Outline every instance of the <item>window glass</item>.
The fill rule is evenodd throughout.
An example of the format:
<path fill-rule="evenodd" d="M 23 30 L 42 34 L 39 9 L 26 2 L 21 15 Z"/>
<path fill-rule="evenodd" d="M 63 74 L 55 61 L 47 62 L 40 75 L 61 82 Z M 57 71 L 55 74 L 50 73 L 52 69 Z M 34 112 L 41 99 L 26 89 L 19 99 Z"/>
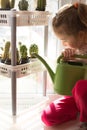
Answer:
<path fill-rule="evenodd" d="M 30 99 L 35 99 L 36 96 L 43 96 L 43 90 L 45 90 L 44 85 L 45 85 L 44 81 L 43 72 L 39 72 L 25 77 L 23 78 L 18 78 L 17 81 L 17 96 L 18 110 L 23 109 L 35 104 L 37 102 L 36 100 L 32 100 Z M 50 11 L 52 14 L 51 19 L 49 23 L 48 32 L 48 47 L 47 54 L 48 60 L 53 69 L 55 70 L 56 63 L 56 59 L 60 54 L 63 47 L 58 39 L 57 39 L 52 30 L 51 22 L 52 18 L 61 6 L 67 3 L 75 2 L 75 0 L 47 0 L 47 5 L 46 10 Z M 23 44 L 27 45 L 28 51 L 28 55 L 29 53 L 29 47 L 32 43 L 36 43 L 39 47 L 39 53 L 42 55 L 44 55 L 44 27 L 42 26 L 31 26 L 27 27 L 17 27 L 17 47 L 19 42 L 21 41 Z M 11 79 L 3 76 L 0 76 L 0 104 L 4 104 L 0 106 L 3 108 L 9 111 L 10 110 L 9 107 L 11 104 Z M 3 47 L 6 41 L 11 39 L 11 32 L 10 27 L 0 27 L 0 47 Z M 47 88 L 46 89 L 47 95 L 52 94 L 54 93 L 53 86 L 52 82 L 47 72 L 47 80 L 46 84 Z M 30 11 L 35 10 L 35 1 L 33 0 L 28 0 L 29 2 L 29 9 Z M 15 4 L 15 7 L 18 11 L 18 4 L 19 0 L 17 0 Z M 2 51 L 0 48 L 0 53 L 2 53 Z M 38 102 L 42 99 L 39 98 L 40 100 L 36 99 L 38 100 Z M 25 87 L 25 85 L 27 81 L 27 85 Z M 85 3 L 85 0 L 81 0 L 84 1 Z M 87 3 L 87 0 L 86 1 Z"/>

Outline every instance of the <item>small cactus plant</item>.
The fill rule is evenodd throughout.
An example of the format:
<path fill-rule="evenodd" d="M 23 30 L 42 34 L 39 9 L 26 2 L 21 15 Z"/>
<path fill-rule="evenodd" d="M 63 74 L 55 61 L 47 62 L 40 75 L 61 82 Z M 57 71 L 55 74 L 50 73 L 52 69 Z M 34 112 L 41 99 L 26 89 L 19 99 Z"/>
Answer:
<path fill-rule="evenodd" d="M 43 11 L 45 11 L 46 7 L 46 0 L 37 0 L 37 5 L 36 10 Z"/>
<path fill-rule="evenodd" d="M 18 4 L 19 10 L 28 10 L 28 7 L 29 5 L 27 0 L 20 0 Z"/>
<path fill-rule="evenodd" d="M 15 4 L 15 0 L 10 0 L 10 8 L 14 8 Z"/>
<path fill-rule="evenodd" d="M 34 58 L 36 57 L 32 54 L 37 53 L 38 54 L 39 53 L 39 49 L 37 44 L 33 43 L 35 44 L 31 44 L 29 49 L 29 53 L 32 58 Z"/>
<path fill-rule="evenodd" d="M 1 8 L 4 9 L 10 9 L 14 8 L 15 2 L 15 0 L 1 0 Z"/>
<path fill-rule="evenodd" d="M 26 63 L 30 60 L 28 58 L 27 47 L 25 45 L 21 45 L 20 47 L 20 51 L 21 61 L 20 59 L 21 64 Z"/>
<path fill-rule="evenodd" d="M 27 56 L 27 47 L 25 45 L 21 45 L 20 48 L 21 59 L 22 58 L 26 58 Z"/>
<path fill-rule="evenodd" d="M 19 53 L 18 49 L 16 47 L 16 51 L 17 59 L 17 64 L 20 64 L 20 60 Z"/>
<path fill-rule="evenodd" d="M 5 46 L 3 50 L 4 51 L 2 55 L 2 59 L 5 60 L 9 58 L 9 53 L 10 45 L 10 41 L 7 41 L 5 44 Z"/>
<path fill-rule="evenodd" d="M 16 49 L 16 64 L 19 65 L 20 63 L 19 51 L 17 47 Z M 10 51 L 9 58 L 11 62 L 11 49 Z M 7 61 L 8 63 L 8 60 Z"/>

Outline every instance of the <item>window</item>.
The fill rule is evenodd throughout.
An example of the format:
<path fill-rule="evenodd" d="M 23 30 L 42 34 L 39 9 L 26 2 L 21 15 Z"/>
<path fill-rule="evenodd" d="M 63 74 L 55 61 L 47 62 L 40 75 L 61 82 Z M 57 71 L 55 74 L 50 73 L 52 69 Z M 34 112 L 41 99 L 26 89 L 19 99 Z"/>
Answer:
<path fill-rule="evenodd" d="M 43 73 L 41 72 L 39 73 L 30 75 L 23 78 L 21 78 L 17 79 L 17 96 L 18 110 L 23 109 L 35 104 L 37 101 L 35 100 L 31 100 L 36 98 L 34 97 L 37 96 L 37 98 L 38 102 L 42 99 L 38 98 L 38 95 L 41 96 L 43 92 Z M 38 45 L 40 49 L 40 53 L 42 56 L 44 52 L 43 47 L 44 49 L 44 42 L 43 44 L 44 38 L 43 40 L 44 34 L 44 27 L 42 26 L 37 27 L 33 26 L 35 27 L 18 27 L 17 30 L 17 44 L 20 40 L 23 44 L 26 44 L 29 49 L 30 44 L 34 43 L 38 44 Z M 5 78 L 7 77 L 0 76 L 0 103 L 1 108 L 2 108 L 9 111 L 10 109 L 11 111 L 11 82 L 10 78 Z M 56 38 L 52 31 L 51 22 L 52 21 L 50 21 L 48 37 L 48 51 L 47 55 L 50 60 L 55 61 L 58 56 L 63 48 L 63 46 L 61 45 L 59 40 L 57 39 Z M 63 5 L 67 3 L 75 2 L 75 0 L 66 0 L 68 1 L 62 0 L 47 0 L 47 11 L 48 9 L 51 13 L 52 11 L 52 16 L 57 12 L 58 8 L 59 8 Z M 10 40 L 10 27 L 0 27 L 0 46 L 1 48 L 4 44 L 4 41 L 9 40 Z M 48 74 L 47 73 L 48 78 L 47 79 L 47 94 L 51 94 L 54 93 L 53 89 L 53 85 Z M 30 4 L 30 10 L 32 10 L 33 9 L 32 4 L 34 1 L 29 0 Z M 18 1 L 17 0 L 15 5 L 18 9 L 17 3 L 18 5 Z M 85 3 L 85 0 L 81 0 L 82 2 L 84 1 Z M 56 65 L 52 64 L 53 67 L 52 68 Z M 27 84 L 25 87 L 25 83 L 27 82 Z M 1 52 L 2 54 L 2 50 L 0 50 Z"/>

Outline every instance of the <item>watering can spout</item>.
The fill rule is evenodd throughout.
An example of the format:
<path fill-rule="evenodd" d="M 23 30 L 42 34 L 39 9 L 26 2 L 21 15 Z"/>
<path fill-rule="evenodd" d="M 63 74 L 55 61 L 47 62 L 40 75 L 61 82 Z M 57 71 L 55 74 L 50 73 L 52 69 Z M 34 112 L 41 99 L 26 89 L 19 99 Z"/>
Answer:
<path fill-rule="evenodd" d="M 34 53 L 35 58 L 36 57 L 43 63 L 47 70 L 50 76 L 53 83 L 54 85 L 54 82 L 55 74 L 51 68 L 43 58 L 38 54 Z"/>

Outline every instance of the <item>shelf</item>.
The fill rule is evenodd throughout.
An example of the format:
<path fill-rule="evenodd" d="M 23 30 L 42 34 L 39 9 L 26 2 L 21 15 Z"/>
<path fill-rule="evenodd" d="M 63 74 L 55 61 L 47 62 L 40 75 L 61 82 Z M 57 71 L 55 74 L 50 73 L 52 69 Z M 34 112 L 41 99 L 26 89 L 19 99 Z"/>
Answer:
<path fill-rule="evenodd" d="M 11 19 L 9 18 L 17 16 L 16 17 L 16 26 L 34 26 L 32 25 L 38 26 L 36 25 L 40 26 L 38 25 L 44 25 L 44 26 L 48 25 L 50 15 L 52 14 L 47 11 L 0 11 L 0 26 L 10 26 L 11 24 Z"/>
<path fill-rule="evenodd" d="M 11 65 L 5 65 L 7 64 L 0 63 L 0 75 L 2 75 L 11 78 L 12 96 L 12 114 L 13 116 L 16 115 L 17 98 L 16 97 L 17 92 L 16 83 L 17 80 L 15 79 L 22 77 L 38 72 L 46 70 L 45 69 L 45 68 L 39 60 L 32 61 L 26 64 L 18 65 L 16 65 L 16 43 L 17 39 L 16 32 L 17 26 L 44 26 L 44 56 L 48 55 L 47 54 L 48 37 L 48 26 L 51 14 L 47 11 L 21 11 L 11 10 L 9 11 L 4 10 L 0 11 L 0 26 L 10 26 L 11 28 L 11 53 Z M 44 85 L 47 81 L 46 71 L 43 73 L 44 79 Z M 46 85 L 45 84 L 43 95 L 45 96 L 46 94 Z"/>
<path fill-rule="evenodd" d="M 1 63 L 0 64 L 0 75 L 2 75 L 10 78 L 11 76 L 11 72 L 16 72 L 16 77 L 18 78 L 26 76 L 30 74 L 32 74 L 38 72 L 46 70 L 45 69 L 41 62 L 37 60 L 33 61 L 28 62 L 30 63 L 15 66 L 8 65 Z"/>

